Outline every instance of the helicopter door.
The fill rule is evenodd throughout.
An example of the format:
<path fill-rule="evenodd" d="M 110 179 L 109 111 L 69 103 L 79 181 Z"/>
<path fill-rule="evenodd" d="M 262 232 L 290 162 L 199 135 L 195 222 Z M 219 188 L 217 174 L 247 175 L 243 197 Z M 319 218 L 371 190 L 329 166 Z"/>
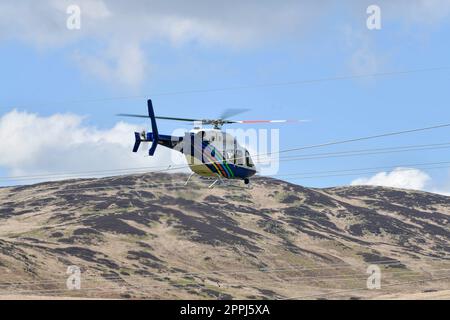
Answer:
<path fill-rule="evenodd" d="M 235 161 L 234 152 L 229 150 L 225 152 L 226 157 L 227 161 L 229 161 L 231 163 L 235 163 Z"/>

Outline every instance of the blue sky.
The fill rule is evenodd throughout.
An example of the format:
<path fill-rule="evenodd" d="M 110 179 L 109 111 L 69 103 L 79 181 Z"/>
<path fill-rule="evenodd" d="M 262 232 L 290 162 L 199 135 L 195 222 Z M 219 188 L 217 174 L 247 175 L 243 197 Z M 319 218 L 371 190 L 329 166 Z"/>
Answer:
<path fill-rule="evenodd" d="M 106 135 L 118 135 L 116 113 L 145 113 L 146 97 L 152 97 L 157 114 L 171 116 L 216 117 L 224 108 L 251 108 L 241 119 L 312 119 L 308 123 L 281 126 L 260 126 L 256 128 L 280 128 L 281 149 L 450 122 L 449 89 L 450 69 L 388 76 L 236 90 L 160 95 L 156 93 L 172 92 L 319 79 L 330 77 L 412 70 L 434 67 L 449 67 L 450 5 L 447 1 L 417 1 L 377 2 L 381 9 L 382 30 L 368 30 L 366 25 L 368 1 L 324 1 L 321 5 L 310 1 L 285 2 L 282 6 L 270 1 L 235 2 L 220 8 L 212 2 L 194 1 L 187 8 L 175 1 L 172 9 L 159 2 L 129 1 L 126 6 L 118 1 L 80 1 L 82 24 L 80 30 L 66 30 L 65 2 L 42 1 L 39 7 L 13 4 L 5 0 L 0 15 L 0 88 L 0 139 L 0 177 L 46 173 L 121 168 L 164 163 L 166 158 L 144 159 L 123 152 L 132 140 L 133 126 L 142 127 L 144 122 L 125 120 L 130 126 L 130 136 L 119 142 L 120 149 Z M 356 157 L 282 162 L 279 174 L 285 174 L 384 166 L 398 167 L 407 164 L 450 161 L 450 149 Z M 450 142 L 448 128 L 433 131 L 306 151 L 302 154 L 395 146 Z M 450 169 L 443 168 L 438 170 L 422 170 L 400 177 L 400 186 L 450 193 Z M 358 178 L 371 178 L 374 174 L 357 176 L 329 177 L 291 181 L 304 185 L 321 187 L 348 184 Z M 59 124 L 79 133 L 71 135 L 61 128 L 51 129 L 54 114 L 63 114 Z M 180 125 L 160 121 L 160 131 L 170 133 Z M 389 169 L 381 183 L 393 184 Z M 61 135 L 58 139 L 43 138 L 50 132 Z M 42 126 L 34 126 L 33 115 L 42 121 Z M 13 117 L 5 118 L 14 108 L 18 113 Z M 6 185 L 20 182 L 8 180 L 0 183 Z M 31 124 L 24 127 L 22 117 Z M 101 137 L 92 140 L 89 134 Z M 109 146 L 116 151 L 102 150 Z"/>

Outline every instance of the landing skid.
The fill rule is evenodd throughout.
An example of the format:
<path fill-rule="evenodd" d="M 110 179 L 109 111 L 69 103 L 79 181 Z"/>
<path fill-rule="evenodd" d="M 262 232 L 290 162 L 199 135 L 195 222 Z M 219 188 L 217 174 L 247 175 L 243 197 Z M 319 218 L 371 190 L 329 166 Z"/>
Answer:
<path fill-rule="evenodd" d="M 214 186 L 218 183 L 222 185 L 226 185 L 224 181 L 220 176 L 220 175 L 217 174 L 217 179 L 207 187 L 210 189 L 214 188 Z"/>
<path fill-rule="evenodd" d="M 192 171 L 188 178 L 184 184 L 185 187 L 189 182 L 192 177 L 195 173 L 193 172 Z"/>
<path fill-rule="evenodd" d="M 218 181 L 219 183 L 219 179 L 217 179 L 207 187 L 210 189 L 214 188 L 214 187 L 217 183 Z"/>
<path fill-rule="evenodd" d="M 225 180 L 218 176 L 208 187 L 209 189 L 213 189 L 215 186 L 219 185 L 224 186 L 228 188 L 232 188 L 241 189 L 245 188 L 250 189 L 253 187 L 249 179 L 244 179 L 244 186 L 241 185 L 242 182 L 240 181 L 239 185 L 237 185 L 231 182 L 237 181 L 235 180 Z"/>
<path fill-rule="evenodd" d="M 213 189 L 213 188 L 218 185 L 223 186 L 230 188 L 241 189 L 247 188 L 245 189 L 252 189 L 253 186 L 249 179 L 247 178 L 241 180 L 233 179 L 224 179 L 219 175 L 217 173 L 215 178 L 211 177 L 199 176 L 200 180 L 210 183 L 208 186 L 208 189 Z M 192 177 L 192 176 L 196 173 L 192 172 L 187 179 L 184 184 L 184 186 L 187 186 L 190 181 Z M 211 183 L 209 182 L 213 179 L 215 180 Z M 243 183 L 244 185 L 241 184 Z"/>

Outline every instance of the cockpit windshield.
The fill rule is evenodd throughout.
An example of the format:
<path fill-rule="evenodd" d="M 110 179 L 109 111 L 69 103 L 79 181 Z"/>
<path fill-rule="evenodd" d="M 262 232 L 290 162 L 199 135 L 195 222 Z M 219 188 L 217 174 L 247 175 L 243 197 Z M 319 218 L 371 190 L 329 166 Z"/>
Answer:
<path fill-rule="evenodd" d="M 245 155 L 246 161 L 246 165 L 249 167 L 254 167 L 253 161 L 252 160 L 248 151 L 246 149 Z"/>

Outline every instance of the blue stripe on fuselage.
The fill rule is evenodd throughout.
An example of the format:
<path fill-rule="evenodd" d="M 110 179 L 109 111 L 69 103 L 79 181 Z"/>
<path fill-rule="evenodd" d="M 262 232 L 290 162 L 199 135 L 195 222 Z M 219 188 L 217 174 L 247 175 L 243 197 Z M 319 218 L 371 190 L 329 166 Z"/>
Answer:
<path fill-rule="evenodd" d="M 248 178 L 256 174 L 256 170 L 251 168 L 245 167 L 240 166 L 229 163 L 228 164 L 228 165 L 233 172 L 234 174 L 234 178 L 237 179 L 241 179 Z"/>

